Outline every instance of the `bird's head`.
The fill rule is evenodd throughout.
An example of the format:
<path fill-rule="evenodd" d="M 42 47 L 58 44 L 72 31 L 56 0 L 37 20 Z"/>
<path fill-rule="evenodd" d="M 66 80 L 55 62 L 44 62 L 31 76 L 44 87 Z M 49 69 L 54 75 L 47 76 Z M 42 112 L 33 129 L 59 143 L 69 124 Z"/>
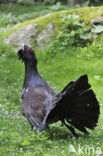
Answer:
<path fill-rule="evenodd" d="M 33 62 L 37 63 L 37 60 L 34 50 L 30 47 L 26 45 L 21 45 L 24 47 L 18 51 L 18 53 L 19 59 L 20 59 L 24 62 Z"/>

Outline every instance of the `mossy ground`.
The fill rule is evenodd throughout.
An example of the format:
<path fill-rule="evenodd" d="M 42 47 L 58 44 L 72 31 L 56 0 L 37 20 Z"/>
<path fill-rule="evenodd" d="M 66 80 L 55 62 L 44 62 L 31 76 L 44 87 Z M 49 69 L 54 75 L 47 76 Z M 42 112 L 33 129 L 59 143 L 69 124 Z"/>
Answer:
<path fill-rule="evenodd" d="M 74 14 L 79 15 L 80 18 L 78 19 L 82 22 L 83 22 L 88 25 L 91 25 L 91 20 L 94 18 L 101 16 L 103 16 L 103 7 L 84 7 L 86 8 L 81 8 L 67 11 L 67 10 L 55 12 L 56 13 L 51 13 L 44 16 L 41 16 L 35 19 L 29 20 L 24 22 L 19 25 L 13 30 L 9 33 L 11 34 L 18 30 L 22 27 L 29 24 L 38 23 L 38 30 L 41 31 L 48 23 L 52 23 L 58 27 L 57 31 L 59 29 L 59 25 L 61 21 L 61 17 L 62 19 L 61 15 L 64 14 L 68 15 L 71 14 L 76 13 Z"/>
<path fill-rule="evenodd" d="M 100 7 L 87 7 L 81 8 L 70 10 L 65 10 L 52 13 L 50 13 L 44 16 L 41 16 L 37 18 L 30 20 L 25 21 L 20 24 L 17 26 L 11 31 L 10 30 L 9 36 L 16 32 L 17 31 L 24 26 L 27 25 L 36 23 L 37 25 L 37 27 L 36 27 L 38 31 L 37 35 L 32 38 L 30 43 L 33 47 L 34 45 L 38 47 L 40 46 L 37 43 L 37 38 L 38 36 L 41 32 L 48 24 L 49 23 L 51 23 L 55 25 L 56 27 L 54 35 L 53 34 L 51 40 L 54 40 L 58 34 L 59 30 L 60 31 L 62 15 L 64 14 L 68 15 L 71 14 L 75 14 L 79 16 L 79 20 L 80 22 L 85 24 L 89 32 L 92 27 L 92 23 L 91 20 L 98 17 L 103 16 L 103 8 L 102 6 Z"/>

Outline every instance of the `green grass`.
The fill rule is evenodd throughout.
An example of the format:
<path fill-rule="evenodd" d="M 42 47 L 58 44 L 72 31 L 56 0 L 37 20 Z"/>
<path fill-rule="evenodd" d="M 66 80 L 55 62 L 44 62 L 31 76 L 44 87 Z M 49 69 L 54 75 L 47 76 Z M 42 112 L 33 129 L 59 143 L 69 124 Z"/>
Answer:
<path fill-rule="evenodd" d="M 85 150 L 86 152 L 87 145 L 90 147 L 94 147 L 94 151 L 91 150 L 90 153 L 92 155 L 93 151 L 96 156 L 97 147 L 101 148 L 103 153 L 103 146 L 102 148 L 103 141 L 102 137 L 103 133 L 102 129 L 103 129 L 102 123 L 103 115 L 103 105 L 102 107 L 103 99 L 102 95 L 103 93 L 103 66 L 102 62 L 103 58 L 98 57 L 89 59 L 85 57 L 81 57 L 79 53 L 74 51 L 73 49 L 64 50 L 64 53 L 59 53 L 56 57 L 47 59 L 47 56 L 41 53 L 37 52 L 38 62 L 38 69 L 42 77 L 53 87 L 55 87 L 56 92 L 60 92 L 65 85 L 72 80 L 76 80 L 80 75 L 84 74 L 88 74 L 90 84 L 94 90 L 100 103 L 101 109 L 101 113 L 98 125 L 93 132 L 90 129 L 90 136 L 85 136 L 78 131 L 76 132 L 80 135 L 79 139 L 74 138 L 70 132 L 64 127 L 61 127 L 61 123 L 57 123 L 50 126 L 50 131 L 43 133 L 39 133 L 31 131 L 30 126 L 26 119 L 21 114 L 20 94 L 22 90 L 22 86 L 24 77 L 24 65 L 18 59 L 16 52 L 11 51 L 5 48 L 6 52 L 0 56 L 0 119 L 0 155 L 13 155 L 17 156 L 20 155 L 31 156 L 31 155 L 35 156 L 44 155 L 42 156 L 51 155 L 51 156 L 58 155 L 86 155 Z M 77 153 L 70 152 L 70 145 L 73 145 Z M 78 151 L 80 146 L 82 149 L 83 147 L 82 154 Z M 95 78 L 99 75 L 99 79 Z M 89 149 L 88 150 L 89 153 Z"/>
<path fill-rule="evenodd" d="M 3 45 L 3 39 L 0 39 L 0 155 L 5 156 L 57 156 L 69 156 L 67 155 L 76 156 L 82 156 L 93 155 L 97 156 L 99 151 L 103 153 L 103 138 L 102 140 L 103 132 L 103 127 L 102 125 L 103 115 L 103 63 L 102 48 L 101 50 L 102 44 L 102 38 L 98 39 L 98 43 L 101 43 L 96 47 L 96 43 L 90 47 L 88 51 L 90 50 L 96 53 L 97 51 L 98 57 L 95 53 L 94 57 L 80 56 L 81 50 L 80 48 L 76 49 L 72 47 L 66 47 L 61 51 L 58 47 L 54 47 L 57 54 L 55 55 L 53 51 L 52 51 L 51 55 L 48 51 L 49 47 L 44 51 L 35 51 L 38 59 L 38 69 L 40 74 L 49 84 L 51 86 L 59 93 L 65 85 L 69 82 L 77 79 L 80 75 L 84 74 L 88 74 L 90 84 L 92 85 L 92 88 L 95 92 L 99 101 L 101 109 L 101 112 L 98 124 L 94 131 L 89 130 L 90 134 L 88 137 L 78 131 L 77 132 L 80 136 L 78 139 L 72 136 L 72 135 L 67 128 L 61 126 L 60 122 L 50 125 L 50 131 L 45 132 L 41 133 L 31 131 L 30 125 L 26 119 L 22 116 L 21 111 L 21 100 L 20 102 L 22 88 L 24 77 L 24 64 L 18 59 L 17 55 L 17 51 L 13 51 L 10 47 Z M 18 18 L 22 13 L 22 16 L 25 12 L 29 12 L 26 6 L 21 7 L 13 5 L 10 12 Z M 7 14 L 8 10 L 7 11 L 8 6 L 6 5 L 0 5 L 0 10 L 1 18 L 3 13 Z M 37 9 L 38 15 L 40 15 L 40 9 L 44 11 L 47 6 L 39 6 L 34 9 Z M 33 5 L 29 11 L 33 11 L 34 7 Z M 3 38 L 4 38 L 6 34 L 1 33 Z M 73 146 L 75 152 L 70 152 L 73 150 Z M 27 19 L 27 18 L 22 18 L 22 20 Z M 101 54 L 98 54 L 100 50 Z M 10 20 L 10 16 L 8 19 Z"/>

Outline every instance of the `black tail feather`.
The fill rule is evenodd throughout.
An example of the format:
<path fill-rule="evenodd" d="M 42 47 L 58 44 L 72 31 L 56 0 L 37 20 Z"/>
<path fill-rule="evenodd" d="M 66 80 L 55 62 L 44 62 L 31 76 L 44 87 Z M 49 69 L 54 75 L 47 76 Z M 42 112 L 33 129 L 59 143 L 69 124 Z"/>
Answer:
<path fill-rule="evenodd" d="M 74 130 L 72 128 L 74 127 L 82 132 L 86 133 L 87 135 L 88 131 L 85 129 L 88 128 L 93 130 L 96 125 L 97 125 L 98 119 L 100 113 L 99 106 L 99 102 L 98 102 L 95 94 L 91 88 L 90 90 L 91 85 L 88 83 L 88 79 L 87 75 L 82 75 L 78 80 L 70 82 L 55 99 L 52 105 L 47 116 L 47 118 L 45 121 L 48 123 L 52 123 L 58 121 L 58 120 L 65 121 L 72 125 L 73 127 L 70 126 L 66 124 L 63 124 L 75 134 Z"/>
<path fill-rule="evenodd" d="M 64 124 L 72 133 L 75 137 L 79 137 L 78 136 L 75 131 L 75 129 L 71 126 L 67 125 L 64 121 Z"/>
<path fill-rule="evenodd" d="M 74 93 L 78 94 L 82 93 L 86 90 L 90 88 L 92 86 L 88 83 L 88 79 L 87 75 L 84 75 L 82 76 L 78 79 L 75 81 L 70 82 L 62 91 L 61 93 L 65 94 L 63 95 L 67 95 L 70 94 L 68 95 L 72 94 L 76 94 Z"/>
<path fill-rule="evenodd" d="M 84 127 L 81 125 L 74 122 L 69 122 L 70 124 L 79 130 L 86 134 L 89 134 L 85 127 Z"/>

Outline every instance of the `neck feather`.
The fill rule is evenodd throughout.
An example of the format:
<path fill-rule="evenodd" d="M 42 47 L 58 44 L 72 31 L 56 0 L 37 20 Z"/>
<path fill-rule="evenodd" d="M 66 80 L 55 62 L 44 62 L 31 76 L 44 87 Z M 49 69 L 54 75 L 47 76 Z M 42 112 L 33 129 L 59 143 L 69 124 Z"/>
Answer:
<path fill-rule="evenodd" d="M 24 90 L 27 89 L 38 87 L 38 86 L 43 87 L 48 86 L 48 85 L 41 77 L 38 72 L 37 67 L 37 63 L 31 62 L 25 62 L 25 75 L 23 87 Z"/>
<path fill-rule="evenodd" d="M 37 64 L 36 64 L 32 62 L 25 62 L 25 76 L 24 83 L 23 87 L 26 88 L 32 88 L 30 87 L 34 85 L 32 84 L 35 78 L 35 77 L 39 77 L 38 71 L 37 68 Z"/>

